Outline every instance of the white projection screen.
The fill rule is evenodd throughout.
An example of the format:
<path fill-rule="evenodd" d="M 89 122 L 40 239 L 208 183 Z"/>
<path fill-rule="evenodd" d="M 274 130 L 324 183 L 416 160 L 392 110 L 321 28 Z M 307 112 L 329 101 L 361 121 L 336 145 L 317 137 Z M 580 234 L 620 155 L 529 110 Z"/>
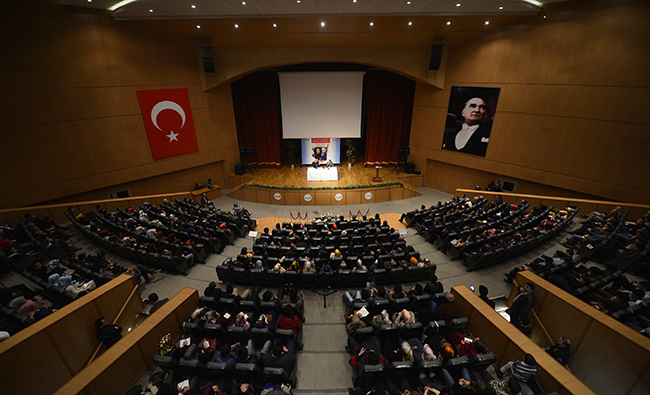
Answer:
<path fill-rule="evenodd" d="M 279 72 L 283 133 L 283 139 L 304 138 L 361 138 L 363 72 Z"/>

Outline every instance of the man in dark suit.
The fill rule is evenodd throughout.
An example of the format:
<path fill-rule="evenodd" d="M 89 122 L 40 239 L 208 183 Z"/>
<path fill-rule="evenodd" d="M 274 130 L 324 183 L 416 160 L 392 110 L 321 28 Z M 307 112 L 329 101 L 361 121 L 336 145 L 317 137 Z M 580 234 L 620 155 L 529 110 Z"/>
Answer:
<path fill-rule="evenodd" d="M 288 372 L 292 371 L 295 361 L 295 353 L 296 345 L 294 340 L 288 337 L 286 346 L 278 339 L 275 340 L 270 353 L 268 352 L 262 354 L 261 360 L 264 367 L 269 367 L 282 368 Z"/>
<path fill-rule="evenodd" d="M 487 106 L 484 100 L 478 97 L 473 97 L 465 103 L 461 114 L 464 120 L 460 129 L 453 129 L 450 131 L 446 131 L 443 140 L 443 149 L 485 156 L 486 151 L 489 140 L 491 126 L 487 123 L 489 116 Z"/>
<path fill-rule="evenodd" d="M 510 308 L 510 322 L 521 330 L 523 325 L 522 320 L 525 322 L 535 303 L 534 284 L 530 283 L 527 283 L 522 286 L 520 286 L 518 295 L 514 299 Z"/>

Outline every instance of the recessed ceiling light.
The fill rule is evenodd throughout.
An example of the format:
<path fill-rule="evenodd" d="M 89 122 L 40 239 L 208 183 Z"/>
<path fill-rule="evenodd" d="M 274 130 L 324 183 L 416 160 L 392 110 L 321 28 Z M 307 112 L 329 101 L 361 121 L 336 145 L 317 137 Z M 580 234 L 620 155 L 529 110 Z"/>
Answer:
<path fill-rule="evenodd" d="M 321 22 L 320 26 L 321 24 L 321 27 L 325 27 L 325 22 Z"/>
<path fill-rule="evenodd" d="M 460 7 L 461 5 L 461 3 L 457 3 L 456 6 L 456 7 Z"/>
<path fill-rule="evenodd" d="M 272 26 L 275 28 L 277 27 L 277 24 L 275 23 L 274 22 Z"/>
<path fill-rule="evenodd" d="M 446 23 L 448 26 L 451 25 L 451 21 L 447 21 L 447 23 Z"/>
<path fill-rule="evenodd" d="M 406 4 L 409 5 L 411 4 L 411 1 L 407 1 Z"/>
<path fill-rule="evenodd" d="M 237 24 L 234 25 L 235 28 L 239 28 L 239 25 Z"/>
<path fill-rule="evenodd" d="M 374 26 L 374 22 L 370 22 L 369 24 L 370 26 Z"/>
<path fill-rule="evenodd" d="M 88 0 L 88 3 L 92 3 L 92 0 Z"/>
<path fill-rule="evenodd" d="M 196 8 L 196 5 L 191 5 L 191 8 L 194 9 Z"/>
<path fill-rule="evenodd" d="M 485 25 L 489 25 L 489 23 L 491 22 L 487 21 L 486 20 Z"/>
<path fill-rule="evenodd" d="M 358 0 L 353 0 L 353 3 L 356 3 L 357 1 Z"/>
<path fill-rule="evenodd" d="M 501 6 L 500 5 L 499 10 L 503 10 L 504 8 L 505 7 Z"/>
<path fill-rule="evenodd" d="M 412 21 L 409 21 L 408 24 L 410 26 L 413 24 Z"/>
<path fill-rule="evenodd" d="M 153 9 L 149 9 L 149 12 L 152 13 L 154 12 Z"/>
<path fill-rule="evenodd" d="M 296 1 L 299 5 L 301 2 L 301 0 L 296 0 Z"/>
<path fill-rule="evenodd" d="M 200 25 L 196 25 L 196 28 L 199 29 L 202 27 Z"/>
<path fill-rule="evenodd" d="M 242 5 L 246 5 L 246 2 L 244 1 L 242 1 Z"/>

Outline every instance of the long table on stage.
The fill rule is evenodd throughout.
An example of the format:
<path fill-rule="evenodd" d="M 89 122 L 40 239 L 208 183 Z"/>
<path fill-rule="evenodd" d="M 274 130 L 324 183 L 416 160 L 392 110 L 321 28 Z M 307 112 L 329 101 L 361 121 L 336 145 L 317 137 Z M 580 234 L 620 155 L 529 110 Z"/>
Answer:
<path fill-rule="evenodd" d="M 317 168 L 309 167 L 307 170 L 307 181 L 338 181 L 338 167 L 326 168 Z"/>

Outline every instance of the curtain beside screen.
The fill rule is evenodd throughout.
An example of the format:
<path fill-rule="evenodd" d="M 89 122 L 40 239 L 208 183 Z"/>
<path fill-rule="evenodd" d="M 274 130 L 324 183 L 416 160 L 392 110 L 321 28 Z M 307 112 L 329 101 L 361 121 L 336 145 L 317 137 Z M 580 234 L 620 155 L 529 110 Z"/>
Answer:
<path fill-rule="evenodd" d="M 408 146 L 414 100 L 415 82 L 387 71 L 373 70 L 366 73 L 364 92 L 367 107 L 366 148 L 365 166 L 394 165 L 398 162 L 397 150 L 399 146 Z"/>
<path fill-rule="evenodd" d="M 276 71 L 261 71 L 253 74 L 231 84 L 239 147 L 252 147 L 252 159 L 240 158 L 243 162 L 255 164 L 260 167 L 279 168 L 281 163 L 281 151 L 280 147 L 281 137 L 280 104 L 279 81 Z"/>

